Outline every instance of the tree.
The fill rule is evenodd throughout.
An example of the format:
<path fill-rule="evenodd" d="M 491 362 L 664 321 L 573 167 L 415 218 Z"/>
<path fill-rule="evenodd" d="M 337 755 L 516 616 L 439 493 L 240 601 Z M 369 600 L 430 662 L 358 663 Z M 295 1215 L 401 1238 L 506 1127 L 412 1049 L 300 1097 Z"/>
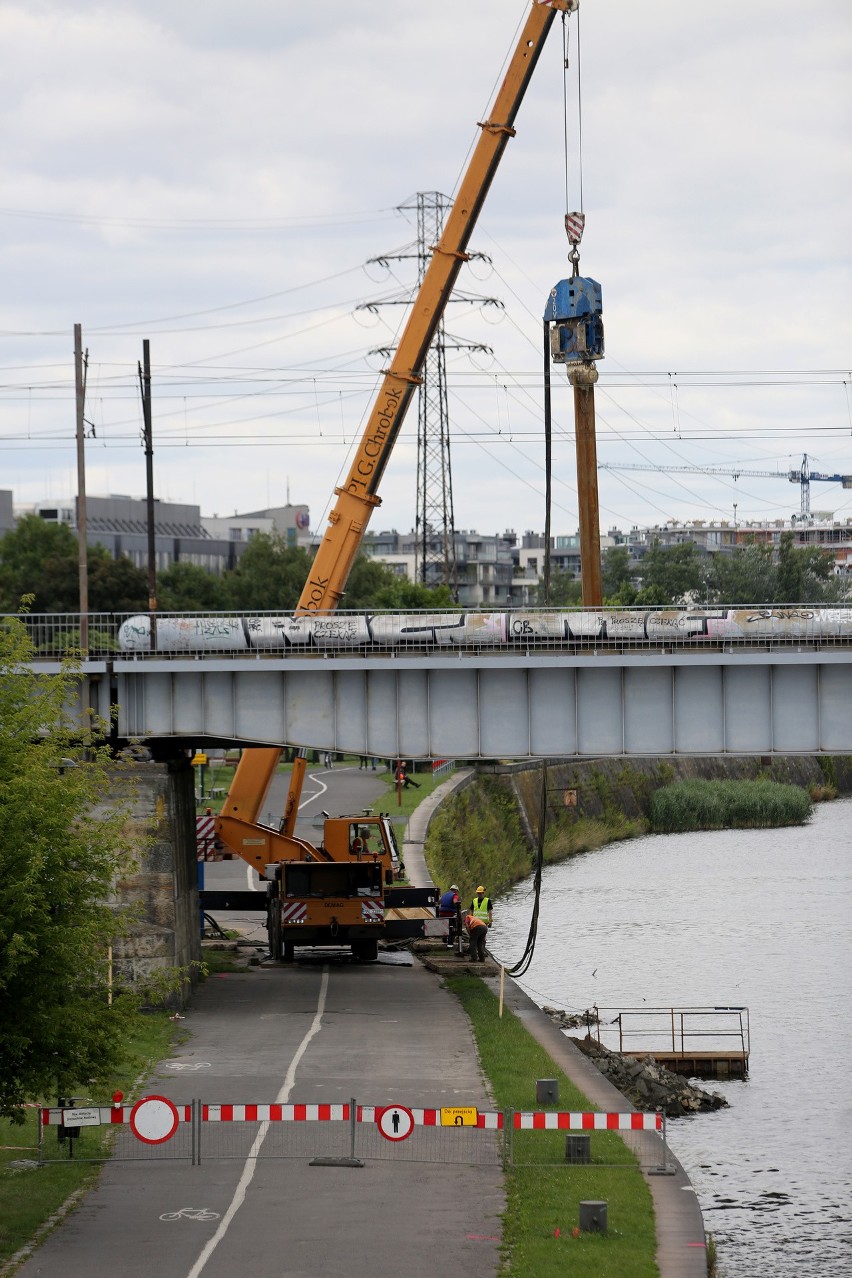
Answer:
<path fill-rule="evenodd" d="M 382 592 L 387 600 L 398 598 L 399 579 L 389 566 L 370 556 L 360 553 L 354 561 L 346 584 L 344 596 L 339 606 L 344 609 L 361 610 L 379 606 L 376 601 Z M 390 603 L 383 606 L 394 607 L 395 603 Z"/>
<path fill-rule="evenodd" d="M 148 581 L 146 573 L 125 556 L 114 559 L 104 547 L 97 545 L 89 548 L 88 561 L 88 583 L 89 609 L 94 612 L 135 612 L 146 609 L 148 605 Z M 76 602 L 74 610 L 80 605 Z"/>
<path fill-rule="evenodd" d="M 570 607 L 582 603 L 582 584 L 574 578 L 572 573 L 562 570 L 557 570 L 551 574 L 549 597 L 549 606 L 558 607 Z M 538 604 L 544 605 L 544 583 L 540 582 L 536 590 Z"/>
<path fill-rule="evenodd" d="M 66 525 L 50 522 L 33 515 L 26 515 L 19 520 L 16 528 L 5 533 L 0 540 L 0 612 L 15 613 L 25 595 L 31 599 L 31 610 L 36 613 L 78 612 L 80 607 L 78 538 Z M 147 576 L 124 555 L 115 560 L 104 546 L 90 545 L 87 554 L 89 607 L 94 612 L 135 612 L 148 606 Z"/>
<path fill-rule="evenodd" d="M 767 603 L 775 600 L 775 571 L 772 548 L 768 545 L 754 543 L 738 549 L 731 555 L 716 554 L 708 580 L 710 596 L 715 603 L 734 604 Z"/>
<path fill-rule="evenodd" d="M 173 564 L 159 576 L 157 586 L 158 605 L 162 610 L 171 612 L 204 610 L 223 611 L 229 607 L 228 588 L 224 579 L 193 563 L 181 561 Z"/>
<path fill-rule="evenodd" d="M 682 602 L 685 597 L 700 592 L 702 585 L 701 567 L 695 543 L 691 540 L 665 547 L 661 546 L 657 538 L 642 559 L 639 571 L 641 576 L 642 585 L 635 602 L 652 606 L 663 606 Z"/>
<path fill-rule="evenodd" d="M 834 601 L 840 596 L 839 585 L 833 574 L 833 557 L 819 547 L 795 547 L 793 533 L 785 530 L 780 539 L 777 568 L 776 602 L 789 604 L 803 602 L 813 603 Z"/>
<path fill-rule="evenodd" d="M 15 529 L 6 532 L 0 539 L 0 612 L 16 613 L 24 596 L 32 596 L 32 610 L 36 612 L 75 612 L 79 610 L 79 577 L 77 539 L 66 525 L 48 522 L 35 515 L 25 515 L 19 520 Z"/>
<path fill-rule="evenodd" d="M 730 556 L 717 555 L 709 578 L 710 593 L 714 602 L 721 604 L 782 604 L 830 602 L 838 599 L 842 593 L 839 583 L 833 578 L 833 562 L 831 556 L 817 547 L 796 547 L 793 533 L 788 531 L 781 534 L 777 555 L 770 545 L 754 543 L 738 549 Z"/>
<path fill-rule="evenodd" d="M 634 602 L 636 592 L 633 583 L 633 572 L 630 567 L 630 553 L 627 546 L 620 545 L 607 548 L 602 557 L 602 593 L 607 602 L 616 602 L 622 605 L 628 605 Z"/>
<path fill-rule="evenodd" d="M 291 612 L 295 608 L 311 568 L 311 558 L 304 549 L 289 546 L 278 532 L 256 534 L 241 557 L 237 567 L 225 574 L 224 581 L 227 606 L 246 611 L 270 611 Z"/>
<path fill-rule="evenodd" d="M 432 587 L 420 582 L 413 582 L 398 574 L 386 564 L 363 553 L 356 558 L 347 581 L 344 595 L 341 605 L 344 609 L 361 610 L 384 609 L 391 610 L 410 609 L 414 610 L 445 609 L 454 607 L 449 587 L 443 585 Z"/>
<path fill-rule="evenodd" d="M 379 609 L 396 610 L 438 610 L 451 609 L 455 607 L 450 588 L 444 584 L 434 587 L 429 587 L 423 583 L 410 581 L 407 577 L 401 577 L 389 570 L 393 580 L 379 588 L 369 606 Z"/>
<path fill-rule="evenodd" d="M 64 721 L 80 676 L 69 666 L 56 676 L 36 673 L 25 664 L 33 657 L 22 622 L 13 617 L 0 624 L 0 893 L 0 1116 L 20 1120 L 22 1102 L 72 1092 L 78 1085 L 107 1080 L 121 1057 L 132 1003 L 122 996 L 108 1000 L 107 948 L 124 927 L 121 915 L 109 904 L 112 882 L 126 862 L 126 815 L 118 810 L 94 816 L 95 805 L 104 799 L 111 778 L 107 755 L 89 736 L 72 735 Z"/>

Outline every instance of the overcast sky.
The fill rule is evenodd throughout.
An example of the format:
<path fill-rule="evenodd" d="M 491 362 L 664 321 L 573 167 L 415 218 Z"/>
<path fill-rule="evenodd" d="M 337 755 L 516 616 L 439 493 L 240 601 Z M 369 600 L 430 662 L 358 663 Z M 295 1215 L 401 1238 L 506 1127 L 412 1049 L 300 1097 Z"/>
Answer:
<path fill-rule="evenodd" d="M 528 0 L 432 0 L 425 5 L 359 0 L 335 7 L 291 0 L 31 0 L 0 2 L 4 71 L 0 87 L 0 370 L 0 484 L 22 502 L 75 496 L 73 325 L 79 321 L 89 354 L 87 488 L 91 495 L 145 493 L 137 362 L 149 337 L 154 378 L 155 485 L 160 499 L 193 501 L 209 516 L 291 501 L 308 504 L 319 530 L 377 385 L 378 348 L 392 344 L 403 308 L 357 309 L 405 293 L 413 263 L 364 264 L 415 240 L 413 215 L 396 210 L 421 191 L 452 195 Z M 503 308 L 469 301 L 448 308 L 449 333 L 488 352 L 448 354 L 455 525 L 484 532 L 544 528 L 541 319 L 551 285 L 570 273 L 563 223 L 567 174 L 570 208 L 580 206 L 577 100 L 582 104 L 582 191 L 587 222 L 580 269 L 602 284 L 607 350 L 596 395 L 600 462 L 787 470 L 807 454 L 821 473 L 852 473 L 850 226 L 852 222 L 852 5 L 843 0 L 784 7 L 766 0 L 720 0 L 708 7 L 671 0 L 581 0 L 580 21 L 570 19 L 567 129 L 563 107 L 562 26 L 557 17 L 471 244 L 492 259 L 465 267 L 458 285 L 468 298 L 498 298 Z M 799 510 L 799 486 L 768 478 L 712 479 L 693 473 L 601 473 L 602 528 L 691 519 L 778 519 Z M 554 378 L 554 532 L 574 532 L 578 523 L 571 395 L 563 372 Z M 372 529 L 413 527 L 416 490 L 416 411 L 411 412 L 385 478 Z M 852 494 L 836 484 L 814 483 L 811 505 L 852 518 Z"/>

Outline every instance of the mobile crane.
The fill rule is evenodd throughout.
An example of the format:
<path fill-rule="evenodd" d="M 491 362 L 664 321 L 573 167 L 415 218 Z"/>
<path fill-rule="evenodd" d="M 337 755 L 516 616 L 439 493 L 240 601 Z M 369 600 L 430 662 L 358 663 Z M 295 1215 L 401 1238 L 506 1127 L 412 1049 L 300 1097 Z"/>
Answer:
<path fill-rule="evenodd" d="M 434 895 L 415 901 L 416 890 L 393 887 L 400 863 L 388 817 L 328 818 L 319 848 L 294 835 L 305 766 L 304 757 L 295 758 L 284 815 L 277 831 L 259 823 L 258 816 L 283 749 L 274 747 L 244 749 L 216 826 L 218 838 L 268 880 L 267 925 L 272 957 L 291 959 L 296 943 L 350 944 L 356 957 L 374 958 L 378 939 L 396 927 L 422 932 L 426 916 L 434 916 Z M 391 363 L 386 370 L 345 482 L 335 490 L 336 501 L 296 610 L 296 615 L 326 615 L 336 610 L 374 509 L 380 504 L 378 488 L 416 387 L 420 384 L 420 371 L 466 255 L 466 248 L 508 141 L 515 134 L 514 121 L 557 12 L 573 13 L 580 0 L 534 0 L 488 117 L 484 122 L 438 244 L 434 248 Z"/>

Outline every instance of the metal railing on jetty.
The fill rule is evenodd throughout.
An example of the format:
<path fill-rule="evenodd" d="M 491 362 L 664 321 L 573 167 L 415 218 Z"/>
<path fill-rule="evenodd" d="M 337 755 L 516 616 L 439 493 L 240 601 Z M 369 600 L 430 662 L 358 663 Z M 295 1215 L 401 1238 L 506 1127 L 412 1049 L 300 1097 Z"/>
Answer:
<path fill-rule="evenodd" d="M 594 1008 L 598 1020 L 594 1030 L 598 1043 L 611 1050 L 643 1060 L 651 1056 L 660 1064 L 678 1074 L 699 1077 L 747 1077 L 750 1049 L 749 1009 L 743 1006 L 721 1007 L 644 1007 L 638 1008 Z"/>

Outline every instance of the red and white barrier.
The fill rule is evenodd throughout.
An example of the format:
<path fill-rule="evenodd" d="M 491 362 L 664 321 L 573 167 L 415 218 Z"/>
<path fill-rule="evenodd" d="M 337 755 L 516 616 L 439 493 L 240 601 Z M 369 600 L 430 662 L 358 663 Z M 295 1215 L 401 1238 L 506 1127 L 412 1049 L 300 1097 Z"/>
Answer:
<path fill-rule="evenodd" d="M 89 1125 L 120 1125 L 129 1123 L 131 1114 L 134 1108 L 133 1104 L 107 1107 L 85 1107 L 85 1112 L 98 1115 L 98 1123 Z M 41 1108 L 41 1126 L 62 1126 L 65 1120 L 62 1115 L 69 1116 L 69 1110 L 61 1108 Z M 183 1123 L 188 1123 L 192 1122 L 191 1105 L 176 1105 L 179 1121 Z"/>
<path fill-rule="evenodd" d="M 638 1112 L 536 1112 L 516 1112 L 513 1116 L 514 1130 L 663 1131 L 662 1113 Z M 201 1122 L 215 1123 L 347 1121 L 352 1117 L 349 1103 L 272 1104 L 201 1104 Z M 107 1107 L 88 1107 L 92 1113 L 97 1112 L 101 1125 L 119 1125 L 129 1123 L 133 1106 L 122 1105 Z M 411 1108 L 415 1126 L 442 1127 L 441 1108 Z M 477 1111 L 477 1129 L 502 1130 L 504 1126 L 503 1112 Z M 374 1124 L 379 1113 L 388 1106 L 358 1105 L 354 1116 L 358 1123 Z M 62 1126 L 65 1109 L 44 1107 L 41 1111 L 41 1126 Z M 186 1124 L 192 1122 L 192 1105 L 176 1105 L 179 1121 Z"/>
<path fill-rule="evenodd" d="M 515 1130 L 599 1130 L 604 1131 L 639 1130 L 662 1131 L 663 1121 L 661 1113 L 636 1112 L 613 1112 L 609 1113 L 587 1112 L 518 1112 L 514 1114 Z"/>
<path fill-rule="evenodd" d="M 196 839 L 197 859 L 204 861 L 213 859 L 215 848 L 215 818 L 211 815 L 196 816 Z"/>
<path fill-rule="evenodd" d="M 350 1104 L 277 1104 L 203 1104 L 201 1108 L 202 1122 L 300 1122 L 323 1121 L 348 1121 L 350 1117 Z"/>

